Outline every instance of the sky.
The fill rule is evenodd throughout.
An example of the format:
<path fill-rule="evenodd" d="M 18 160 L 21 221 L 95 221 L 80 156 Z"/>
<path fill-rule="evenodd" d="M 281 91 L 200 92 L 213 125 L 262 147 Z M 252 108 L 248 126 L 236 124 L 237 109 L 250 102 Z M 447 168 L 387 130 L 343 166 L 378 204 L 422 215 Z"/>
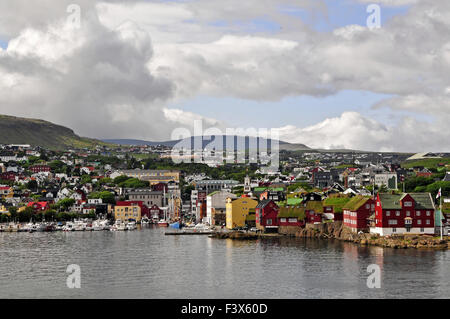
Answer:
<path fill-rule="evenodd" d="M 450 3 L 446 0 L 191 0 L 59 0 L 36 0 L 31 7 L 26 0 L 0 1 L 0 113 L 42 119 L 70 127 L 79 135 L 97 138 L 125 138 L 161 141 L 171 139 L 179 127 L 193 133 L 195 121 L 201 120 L 204 128 L 216 128 L 225 133 L 226 128 L 278 129 L 281 140 L 317 148 L 343 148 L 376 151 L 431 152 L 450 152 L 450 37 Z M 367 7 L 375 3 L 380 7 L 380 28 L 370 28 L 366 20 L 374 13 Z"/>

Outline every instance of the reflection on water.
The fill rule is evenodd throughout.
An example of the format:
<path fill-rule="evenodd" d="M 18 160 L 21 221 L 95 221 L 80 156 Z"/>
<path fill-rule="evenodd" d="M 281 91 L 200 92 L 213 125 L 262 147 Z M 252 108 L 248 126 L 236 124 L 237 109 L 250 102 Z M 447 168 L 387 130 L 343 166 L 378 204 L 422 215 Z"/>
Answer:
<path fill-rule="evenodd" d="M 0 233 L 0 297 L 16 298 L 29 297 L 54 298 L 264 298 L 446 298 L 450 296 L 450 272 L 448 268 L 449 253 L 445 251 L 397 250 L 374 247 L 361 247 L 348 243 L 330 240 L 281 238 L 263 239 L 256 241 L 238 241 L 213 239 L 203 236 L 164 236 L 164 229 L 146 228 L 135 232 L 7 233 Z M 78 264 L 81 268 L 81 289 L 69 289 L 66 285 L 66 269 L 69 264 Z M 378 264 L 382 270 L 381 289 L 368 289 L 366 283 L 368 275 L 367 268 L 370 264 Z"/>

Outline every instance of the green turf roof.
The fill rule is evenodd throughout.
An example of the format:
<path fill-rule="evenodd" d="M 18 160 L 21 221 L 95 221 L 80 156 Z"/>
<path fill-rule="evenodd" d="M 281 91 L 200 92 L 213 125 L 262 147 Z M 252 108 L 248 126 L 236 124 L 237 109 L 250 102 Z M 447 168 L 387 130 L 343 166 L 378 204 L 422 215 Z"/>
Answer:
<path fill-rule="evenodd" d="M 303 220 L 305 217 L 305 208 L 296 206 L 298 207 L 293 206 L 295 207 L 281 207 L 279 211 L 278 216 L 280 218 L 297 218 L 301 220 Z"/>
<path fill-rule="evenodd" d="M 357 210 L 367 202 L 370 198 L 371 197 L 368 197 L 359 195 L 350 199 L 342 208 L 344 210 L 355 211 Z"/>
<path fill-rule="evenodd" d="M 298 204 L 302 203 L 303 199 L 301 198 L 287 198 L 287 202 L 286 205 L 293 205 L 291 206 L 300 205 Z"/>
<path fill-rule="evenodd" d="M 348 197 L 330 197 L 326 199 L 325 200 L 323 205 L 326 206 L 332 206 L 335 213 L 340 213 L 343 211 L 343 207 L 352 199 Z"/>
<path fill-rule="evenodd" d="M 323 205 L 322 201 L 308 201 L 306 205 L 306 209 L 308 210 L 312 210 L 316 213 L 320 213 L 323 212 Z"/>

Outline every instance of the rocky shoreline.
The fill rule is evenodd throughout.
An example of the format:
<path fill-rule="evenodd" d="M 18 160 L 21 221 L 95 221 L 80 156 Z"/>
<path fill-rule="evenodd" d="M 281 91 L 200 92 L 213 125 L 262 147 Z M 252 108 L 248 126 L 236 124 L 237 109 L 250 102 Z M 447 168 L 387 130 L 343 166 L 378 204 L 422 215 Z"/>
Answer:
<path fill-rule="evenodd" d="M 294 233 L 286 234 L 268 234 L 232 231 L 234 232 L 217 232 L 211 235 L 212 238 L 242 240 L 253 240 L 261 238 L 280 237 L 314 238 L 321 239 L 334 239 L 366 246 L 367 245 L 398 249 L 405 249 L 409 248 L 422 249 L 450 249 L 450 241 L 445 236 L 442 241 L 440 238 L 427 235 L 418 235 L 414 234 L 406 235 L 399 235 L 382 237 L 375 234 L 365 233 L 357 234 L 350 231 L 344 227 L 340 221 L 334 223 L 327 223 L 310 227 L 304 228 Z"/>

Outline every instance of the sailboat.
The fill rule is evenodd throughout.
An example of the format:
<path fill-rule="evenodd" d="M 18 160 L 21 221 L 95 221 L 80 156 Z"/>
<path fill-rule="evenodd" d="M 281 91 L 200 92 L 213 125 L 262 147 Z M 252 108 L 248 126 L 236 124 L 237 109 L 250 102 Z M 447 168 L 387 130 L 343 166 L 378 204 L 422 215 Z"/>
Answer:
<path fill-rule="evenodd" d="M 164 219 L 159 220 L 158 222 L 158 226 L 161 227 L 168 227 L 169 225 L 169 223 L 167 217 L 167 207 L 160 208 L 164 210 Z M 165 189 L 164 187 L 163 194 L 163 203 L 165 207 Z"/>

